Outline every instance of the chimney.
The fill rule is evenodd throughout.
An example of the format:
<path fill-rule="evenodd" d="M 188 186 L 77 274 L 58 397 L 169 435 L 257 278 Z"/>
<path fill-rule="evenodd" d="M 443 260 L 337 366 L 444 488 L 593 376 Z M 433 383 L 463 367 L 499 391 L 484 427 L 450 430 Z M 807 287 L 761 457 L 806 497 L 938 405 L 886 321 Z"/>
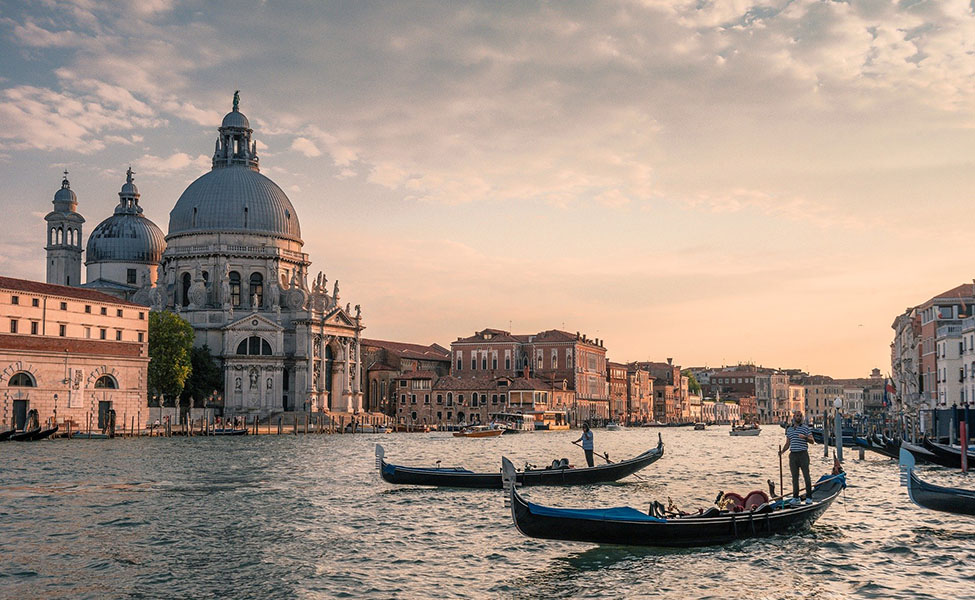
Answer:
<path fill-rule="evenodd" d="M 668 365 L 672 365 L 673 358 L 666 358 Z"/>

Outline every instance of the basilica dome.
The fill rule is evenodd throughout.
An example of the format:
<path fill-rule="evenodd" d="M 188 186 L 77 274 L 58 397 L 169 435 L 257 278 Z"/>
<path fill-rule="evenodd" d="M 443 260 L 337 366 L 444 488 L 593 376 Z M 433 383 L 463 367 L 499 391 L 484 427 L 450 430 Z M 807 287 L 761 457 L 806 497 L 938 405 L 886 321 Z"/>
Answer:
<path fill-rule="evenodd" d="M 119 193 L 120 201 L 112 216 L 101 222 L 90 234 L 86 249 L 86 264 L 110 262 L 158 264 L 166 245 L 163 233 L 154 223 L 142 214 L 143 210 L 138 204 L 140 195 L 132 179 L 133 172 L 130 168 L 127 173 L 127 180 Z"/>
<path fill-rule="evenodd" d="M 171 210 L 168 235 L 173 236 L 195 233 L 234 232 L 272 236 L 301 242 L 300 227 L 294 207 L 283 190 L 271 180 L 260 173 L 256 142 L 252 142 L 249 121 L 238 109 L 239 97 L 235 94 L 233 110 L 224 117 L 215 146 L 211 171 L 203 175 L 188 186 Z"/>
<path fill-rule="evenodd" d="M 231 231 L 264 234 L 300 241 L 300 227 L 294 208 L 284 191 L 268 178 L 255 170 L 243 165 L 234 165 L 223 167 L 218 167 L 197 179 L 185 190 L 170 213 L 169 236 L 194 232 Z"/>

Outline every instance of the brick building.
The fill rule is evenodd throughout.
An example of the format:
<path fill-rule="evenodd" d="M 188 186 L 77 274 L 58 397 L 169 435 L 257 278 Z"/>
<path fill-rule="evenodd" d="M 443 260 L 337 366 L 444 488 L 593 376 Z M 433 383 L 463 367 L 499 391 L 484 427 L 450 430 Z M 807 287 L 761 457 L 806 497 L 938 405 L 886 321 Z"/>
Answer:
<path fill-rule="evenodd" d="M 142 427 L 147 418 L 148 308 L 92 290 L 4 277 L 0 277 L 0 378 L 0 389 L 3 393 L 3 425 L 23 428 L 29 410 L 36 409 L 41 423 L 54 421 L 63 427 L 70 420 L 74 430 L 87 429 L 90 420 L 93 431 L 106 425 L 110 411 L 115 411 L 117 425 Z"/>
<path fill-rule="evenodd" d="M 361 347 L 361 363 L 365 369 L 363 409 L 367 411 L 382 412 L 394 417 L 398 412 L 393 380 L 399 376 L 416 371 L 429 371 L 441 377 L 450 373 L 450 351 L 437 344 L 423 345 L 381 340 L 363 339 Z"/>

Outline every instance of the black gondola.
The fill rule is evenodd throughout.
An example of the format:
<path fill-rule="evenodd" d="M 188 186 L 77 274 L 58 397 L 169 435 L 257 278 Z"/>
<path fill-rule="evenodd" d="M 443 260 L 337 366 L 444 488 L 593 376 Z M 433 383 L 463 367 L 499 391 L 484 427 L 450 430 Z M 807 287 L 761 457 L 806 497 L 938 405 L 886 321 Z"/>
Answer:
<path fill-rule="evenodd" d="M 503 459 L 503 470 L 506 476 L 506 500 L 510 502 L 513 520 L 518 529 L 528 537 L 607 544 L 674 547 L 687 547 L 717 545 L 741 539 L 796 532 L 808 528 L 834 501 L 846 484 L 844 472 L 833 476 L 825 476 L 816 484 L 809 504 L 783 502 L 765 503 L 752 510 L 742 512 L 710 511 L 698 515 L 664 518 L 649 515 L 635 508 L 623 507 L 604 509 L 567 509 L 548 507 L 528 502 L 518 493 L 517 487 L 509 484 L 515 468 L 507 459 Z"/>
<path fill-rule="evenodd" d="M 59 429 L 59 425 L 54 425 L 53 427 L 44 429 L 38 427 L 11 435 L 9 439 L 16 441 L 34 441 L 44 439 L 52 435 Z"/>
<path fill-rule="evenodd" d="M 934 442 L 924 437 L 922 440 L 923 447 L 936 457 L 933 459 L 929 459 L 929 461 L 943 466 L 957 469 L 961 467 L 961 449 Z M 969 462 L 975 464 L 975 454 L 972 450 L 968 450 L 968 456 Z"/>
<path fill-rule="evenodd" d="M 662 438 L 658 435 L 658 445 L 633 458 L 613 463 L 581 468 L 571 468 L 566 465 L 555 468 L 535 468 L 517 472 L 518 484 L 533 486 L 546 485 L 579 485 L 612 482 L 633 474 L 655 462 L 663 455 L 664 449 Z M 376 464 L 382 478 L 388 483 L 448 487 L 502 489 L 502 473 L 478 473 L 459 467 L 412 467 L 389 464 L 384 459 L 384 448 L 377 443 L 376 448 Z"/>
<path fill-rule="evenodd" d="M 896 441 L 896 447 L 889 444 L 877 435 L 871 435 L 864 438 L 854 436 L 854 440 L 858 446 L 880 454 L 889 458 L 898 459 L 900 448 L 900 443 Z"/>
<path fill-rule="evenodd" d="M 933 510 L 957 514 L 971 515 L 975 516 L 975 490 L 969 490 L 939 486 L 927 483 L 921 480 L 914 471 L 914 456 L 908 450 L 903 450 L 900 455 L 901 475 L 901 484 L 907 487 L 909 498 L 918 506 Z"/>
<path fill-rule="evenodd" d="M 4 441 L 10 438 L 16 431 L 12 429 L 11 429 L 1 432 L 0 433 L 0 441 Z"/>

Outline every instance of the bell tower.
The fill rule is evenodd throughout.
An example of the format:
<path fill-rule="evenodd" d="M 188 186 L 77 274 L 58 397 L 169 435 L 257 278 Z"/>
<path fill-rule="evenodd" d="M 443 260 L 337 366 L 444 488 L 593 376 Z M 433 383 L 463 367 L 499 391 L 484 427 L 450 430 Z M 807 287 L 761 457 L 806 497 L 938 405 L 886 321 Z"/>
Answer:
<path fill-rule="evenodd" d="M 71 286 L 81 286 L 82 242 L 82 225 L 85 221 L 84 217 L 77 212 L 77 197 L 72 190 L 65 170 L 60 189 L 55 193 L 53 201 L 54 210 L 45 216 L 47 233 L 46 258 L 47 283 Z"/>

